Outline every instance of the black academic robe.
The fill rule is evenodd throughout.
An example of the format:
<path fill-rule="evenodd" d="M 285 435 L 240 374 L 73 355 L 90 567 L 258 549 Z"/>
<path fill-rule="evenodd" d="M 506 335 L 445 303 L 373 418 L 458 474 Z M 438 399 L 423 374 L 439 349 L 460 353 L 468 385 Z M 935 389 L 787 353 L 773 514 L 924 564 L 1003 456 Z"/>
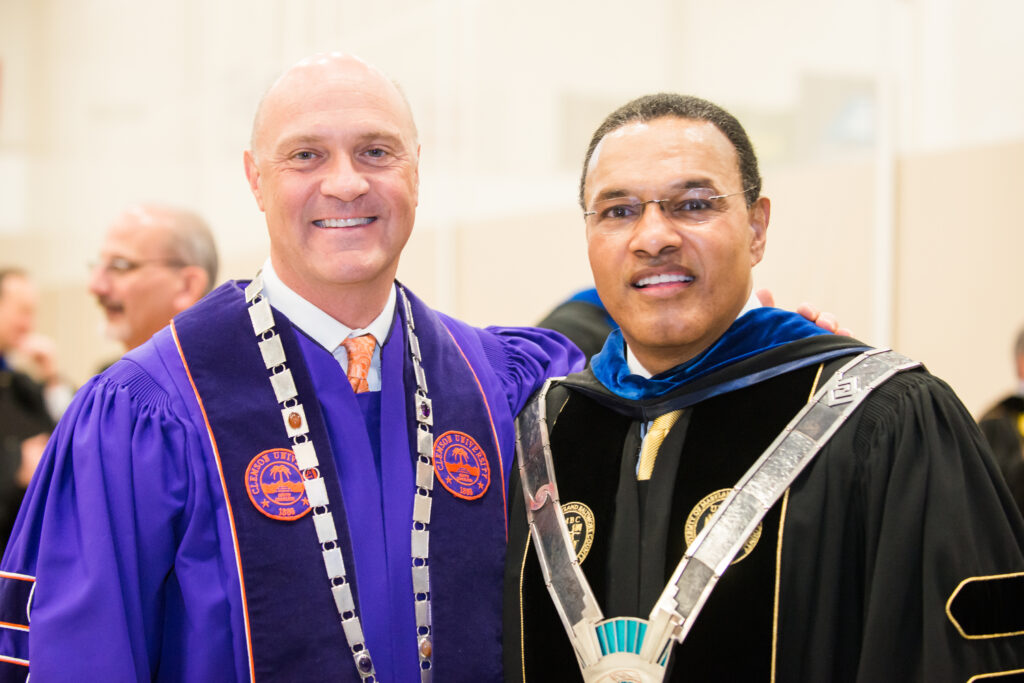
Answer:
<path fill-rule="evenodd" d="M 16 482 L 16 475 L 21 463 L 21 448 L 23 440 L 40 434 L 50 434 L 55 424 L 46 407 L 43 386 L 24 373 L 7 368 L 0 358 L 0 553 L 5 547 L 26 489 Z"/>
<path fill-rule="evenodd" d="M 1024 426 L 1021 421 L 1024 411 L 1024 396 L 1012 395 L 1005 398 L 986 412 L 979 421 L 980 428 L 987 440 L 1002 472 L 1020 509 L 1024 512 Z"/>
<path fill-rule="evenodd" d="M 666 681 L 964 681 L 975 675 L 1024 670 L 1024 524 L 974 422 L 949 386 L 923 369 L 899 374 L 869 396 L 777 503 L 718 584 L 683 644 L 675 648 Z M 612 395 L 587 370 L 554 386 L 548 400 L 551 440 L 560 498 L 578 549 L 590 543 L 581 565 L 606 616 L 646 617 L 686 548 L 721 499 L 830 374 L 850 357 L 808 365 L 760 381 L 758 373 L 848 344 L 852 356 L 856 343 L 829 336 L 796 341 L 738 362 L 656 400 L 635 403 Z M 505 677 L 507 681 L 580 681 L 575 658 L 547 592 L 528 534 L 521 489 L 516 481 L 506 576 Z M 635 481 L 641 422 L 737 380 L 740 386 L 689 405 L 663 443 L 650 481 Z M 578 503 L 590 509 L 593 519 L 585 519 Z"/>
<path fill-rule="evenodd" d="M 609 322 L 608 314 L 604 309 L 588 301 L 570 300 L 559 305 L 537 323 L 537 327 L 554 330 L 564 335 L 576 344 L 588 359 L 600 352 L 609 333 L 613 329 Z"/>

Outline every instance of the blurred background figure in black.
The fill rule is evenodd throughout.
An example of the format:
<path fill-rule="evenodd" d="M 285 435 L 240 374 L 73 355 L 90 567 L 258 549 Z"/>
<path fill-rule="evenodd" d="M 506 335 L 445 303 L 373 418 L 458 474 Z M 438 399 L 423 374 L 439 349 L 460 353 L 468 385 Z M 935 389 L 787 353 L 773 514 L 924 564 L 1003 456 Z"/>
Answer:
<path fill-rule="evenodd" d="M 70 401 L 72 390 L 59 378 L 53 341 L 34 333 L 37 296 L 35 288 L 27 272 L 19 268 L 0 268 L 0 550 L 6 545 L 19 505 L 54 425 Z"/>
<path fill-rule="evenodd" d="M 562 333 L 577 345 L 588 359 L 600 351 L 609 333 L 617 326 L 607 312 L 597 293 L 596 288 L 591 287 L 578 292 L 559 304 L 537 323 L 538 327 L 549 329 Z"/>
<path fill-rule="evenodd" d="M 1014 364 L 1017 375 L 1018 386 L 1016 392 L 1005 397 L 985 412 L 979 420 L 979 425 L 990 445 L 999 466 L 1009 486 L 1020 509 L 1024 512 L 1024 326 L 1016 336 L 1014 347 Z"/>

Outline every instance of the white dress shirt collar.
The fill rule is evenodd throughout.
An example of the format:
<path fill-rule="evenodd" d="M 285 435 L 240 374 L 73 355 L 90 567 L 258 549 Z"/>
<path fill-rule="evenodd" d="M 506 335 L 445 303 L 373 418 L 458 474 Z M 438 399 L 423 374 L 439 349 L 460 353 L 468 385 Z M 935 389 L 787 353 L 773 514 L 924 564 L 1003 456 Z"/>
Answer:
<path fill-rule="evenodd" d="M 626 355 L 627 365 L 631 374 L 637 375 L 648 379 L 652 377 L 652 373 L 646 370 L 631 351 L 627 344 L 626 351 Z M 737 316 L 737 319 L 750 311 L 762 306 L 760 301 L 753 290 L 743 308 Z"/>
<path fill-rule="evenodd" d="M 367 327 L 354 329 L 340 322 L 301 296 L 280 280 L 268 257 L 263 267 L 264 295 L 273 307 L 280 311 L 297 327 L 334 356 L 347 373 L 347 353 L 340 344 L 342 340 L 368 333 L 373 335 L 377 341 L 367 378 L 370 391 L 380 390 L 380 350 L 388 335 L 394 318 L 397 296 L 395 286 L 391 287 L 387 301 L 381 313 Z"/>

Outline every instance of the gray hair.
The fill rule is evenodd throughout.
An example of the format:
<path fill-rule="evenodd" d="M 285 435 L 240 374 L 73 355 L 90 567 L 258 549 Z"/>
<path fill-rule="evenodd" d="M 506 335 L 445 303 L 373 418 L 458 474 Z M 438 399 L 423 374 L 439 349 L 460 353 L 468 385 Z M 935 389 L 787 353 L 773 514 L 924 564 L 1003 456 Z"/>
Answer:
<path fill-rule="evenodd" d="M 168 246 L 169 255 L 186 265 L 199 266 L 207 273 L 208 281 L 204 294 L 209 292 L 216 282 L 219 263 L 218 255 L 212 233 L 207 223 L 196 212 L 180 209 L 166 209 L 172 219 L 170 240 Z"/>
<path fill-rule="evenodd" d="M 184 266 L 199 266 L 207 273 L 206 294 L 212 289 L 217 277 L 219 261 L 217 251 L 212 233 L 206 221 L 194 211 L 186 209 L 154 203 L 144 203 L 127 208 L 125 214 L 136 216 L 133 220 L 161 229 L 164 236 L 164 248 L 166 257 Z"/>

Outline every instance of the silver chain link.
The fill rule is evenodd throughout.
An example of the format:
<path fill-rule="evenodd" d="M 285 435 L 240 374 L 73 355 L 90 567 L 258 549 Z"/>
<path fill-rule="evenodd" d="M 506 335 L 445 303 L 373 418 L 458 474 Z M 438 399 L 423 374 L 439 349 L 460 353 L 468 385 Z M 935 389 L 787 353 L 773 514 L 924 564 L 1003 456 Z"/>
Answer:
<path fill-rule="evenodd" d="M 287 361 L 281 340 L 275 329 L 272 309 L 264 297 L 262 276 L 258 273 L 245 290 L 250 316 L 272 387 L 281 406 L 282 416 L 304 484 L 333 597 L 355 665 L 363 683 L 377 683 L 373 661 L 366 643 L 337 537 L 336 526 L 313 442 L 309 438 L 307 421 Z M 417 631 L 417 647 L 422 683 L 430 683 L 432 676 L 432 640 L 429 571 L 429 531 L 434 473 L 432 462 L 433 438 L 432 405 L 428 395 L 425 375 L 410 302 L 403 288 L 396 286 L 405 311 L 406 329 L 417 387 L 415 394 L 415 412 L 417 423 L 417 459 L 411 542 L 412 581 Z"/>

